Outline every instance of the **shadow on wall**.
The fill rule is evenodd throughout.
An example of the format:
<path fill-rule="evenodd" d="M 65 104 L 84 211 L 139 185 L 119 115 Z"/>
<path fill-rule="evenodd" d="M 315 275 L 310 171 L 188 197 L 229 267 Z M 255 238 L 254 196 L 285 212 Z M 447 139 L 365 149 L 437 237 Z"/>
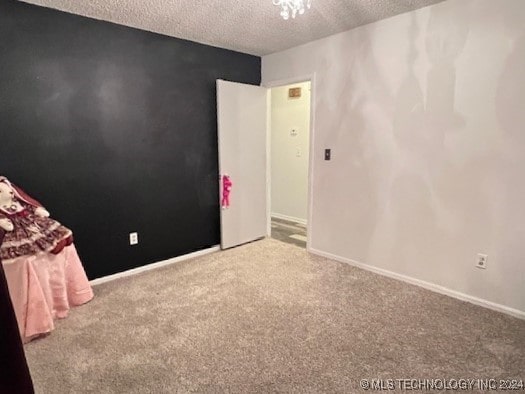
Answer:
<path fill-rule="evenodd" d="M 502 24 L 510 37 L 519 36 L 514 42 L 510 43 L 511 51 L 504 64 L 498 83 L 495 99 L 496 115 L 503 135 L 504 147 L 506 154 L 499 166 L 497 176 L 499 183 L 498 192 L 502 197 L 501 220 L 497 225 L 496 243 L 500 253 L 499 258 L 503 261 L 511 262 L 509 272 L 499 272 L 501 284 L 511 275 L 521 275 L 521 282 L 525 282 L 525 271 L 523 267 L 523 241 L 525 237 L 525 205 L 522 200 L 525 193 L 525 184 L 523 180 L 523 170 L 525 166 L 525 112 L 524 108 L 525 98 L 525 79 L 523 75 L 525 68 L 525 37 L 523 25 L 523 7 L 515 12 L 513 7 L 505 8 Z M 521 223 L 521 226 L 512 226 L 508 223 Z M 502 292 L 506 293 L 510 290 L 503 287 Z"/>
<path fill-rule="evenodd" d="M 353 245 L 360 245 L 359 251 L 366 249 L 374 233 L 379 208 L 377 199 L 378 193 L 376 179 L 379 175 L 380 158 L 376 152 L 368 148 L 373 144 L 373 133 L 374 125 L 367 121 L 369 91 L 381 91 L 383 95 L 388 95 L 386 83 L 378 77 L 372 79 L 369 75 L 380 76 L 371 43 L 371 28 L 356 30 L 351 43 L 346 42 L 346 37 L 340 37 L 345 41 L 333 43 L 324 55 L 318 69 L 323 70 L 316 85 L 320 91 L 318 97 L 326 98 L 316 104 L 316 111 L 325 115 L 318 120 L 316 127 L 327 132 L 322 134 L 323 140 L 316 140 L 316 146 L 329 147 L 345 147 L 344 156 L 338 156 L 338 151 L 334 152 L 334 159 L 341 171 L 330 171 L 326 178 L 321 175 L 325 170 L 315 170 L 315 188 L 321 195 L 318 201 L 330 201 L 330 205 L 323 208 L 323 218 L 312 218 L 329 224 L 319 226 L 325 228 L 348 228 L 348 231 L 315 235 L 321 250 L 326 249 L 321 245 L 332 244 L 342 248 L 346 247 L 350 237 Z M 322 150 L 317 150 L 316 167 L 333 165 L 323 161 Z M 330 185 L 343 185 L 344 193 L 334 193 Z M 387 108 L 387 100 L 377 103 L 379 110 Z M 341 51 L 346 45 L 359 50 Z M 341 250 L 332 250 L 332 253 L 344 255 Z M 344 80 L 332 76 L 342 76 Z M 357 260 L 363 256 L 356 256 Z"/>
<path fill-rule="evenodd" d="M 316 72 L 316 86 L 313 224 L 312 245 L 315 249 L 446 287 L 465 294 L 523 310 L 525 300 L 519 290 L 525 274 L 522 265 L 525 214 L 523 173 L 525 166 L 524 100 L 525 80 L 522 75 L 525 68 L 524 1 L 509 0 L 500 6 L 489 0 L 455 0 L 441 3 L 425 9 L 366 26 L 302 47 L 266 57 L 264 71 L 264 80 Z M 489 268 L 485 271 L 474 269 L 476 253 L 489 254 Z M 332 162 L 323 161 L 323 149 L 334 147 Z"/>
<path fill-rule="evenodd" d="M 396 264 L 401 268 L 401 272 L 423 272 L 429 265 L 437 264 L 448 255 L 447 245 L 456 242 L 458 220 L 456 215 L 462 216 L 461 206 L 447 206 L 448 201 L 454 201 L 456 197 L 442 194 L 438 181 L 443 173 L 450 175 L 449 168 L 455 164 L 448 162 L 445 141 L 447 134 L 456 133 L 465 126 L 465 119 L 454 109 L 456 78 L 455 62 L 459 57 L 467 40 L 469 29 L 463 22 L 466 11 L 453 13 L 446 7 L 433 7 L 428 21 L 426 39 L 426 50 L 431 66 L 427 74 L 427 86 L 425 98 L 414 70 L 418 54 L 416 45 L 419 34 L 416 14 L 412 14 L 411 24 L 408 31 L 410 43 L 407 56 L 408 72 L 400 86 L 395 101 L 392 130 L 398 157 L 391 181 L 384 220 L 383 238 L 389 245 L 381 259 L 390 259 L 396 256 Z M 455 168 L 453 177 L 462 176 L 461 169 Z M 396 234 L 392 239 L 384 234 Z M 442 282 L 443 277 L 433 279 Z M 435 250 L 443 251 L 436 255 Z M 429 250 L 435 251 L 430 256 Z"/>

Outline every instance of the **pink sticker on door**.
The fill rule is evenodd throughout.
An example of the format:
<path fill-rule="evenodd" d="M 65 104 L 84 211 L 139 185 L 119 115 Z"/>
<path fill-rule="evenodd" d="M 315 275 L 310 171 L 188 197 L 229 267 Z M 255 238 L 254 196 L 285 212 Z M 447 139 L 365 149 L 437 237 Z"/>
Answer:
<path fill-rule="evenodd" d="M 229 208 L 230 204 L 230 202 L 229 198 L 233 183 L 228 175 L 223 175 L 222 180 L 222 199 L 221 203 L 222 209 L 224 209 Z"/>

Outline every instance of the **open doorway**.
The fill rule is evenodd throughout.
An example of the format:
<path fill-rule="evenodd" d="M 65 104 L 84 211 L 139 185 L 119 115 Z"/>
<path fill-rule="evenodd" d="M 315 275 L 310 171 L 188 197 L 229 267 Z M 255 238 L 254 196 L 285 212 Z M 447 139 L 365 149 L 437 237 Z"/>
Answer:
<path fill-rule="evenodd" d="M 310 126 L 311 96 L 311 82 L 307 81 L 271 88 L 270 132 L 270 198 L 271 234 L 272 238 L 306 248 L 307 244 L 309 179 Z"/>

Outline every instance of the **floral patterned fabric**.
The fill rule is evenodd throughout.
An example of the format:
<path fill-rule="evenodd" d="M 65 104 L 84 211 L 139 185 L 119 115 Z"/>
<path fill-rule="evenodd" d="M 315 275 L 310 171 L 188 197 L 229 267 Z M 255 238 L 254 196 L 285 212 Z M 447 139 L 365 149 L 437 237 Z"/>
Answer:
<path fill-rule="evenodd" d="M 0 258 L 5 262 L 21 257 L 33 256 L 42 253 L 50 253 L 57 254 L 66 246 L 71 245 L 73 241 L 71 230 L 63 226 L 58 222 L 50 218 L 48 213 L 39 202 L 28 195 L 21 189 L 9 181 L 6 177 L 0 176 L 0 229 L 6 230 L 4 241 L 0 248 Z"/>
<path fill-rule="evenodd" d="M 7 232 L 3 243 L 0 249 L 0 253 L 1 259 L 5 262 L 18 257 L 33 255 L 44 252 L 61 252 L 56 248 L 60 249 L 72 243 L 72 231 L 67 228 L 56 221 L 47 217 L 41 217 L 35 214 L 35 207 L 23 203 L 25 210 L 11 215 L 0 214 L 0 216 L 6 216 L 10 219 L 14 226 L 13 231 Z"/>

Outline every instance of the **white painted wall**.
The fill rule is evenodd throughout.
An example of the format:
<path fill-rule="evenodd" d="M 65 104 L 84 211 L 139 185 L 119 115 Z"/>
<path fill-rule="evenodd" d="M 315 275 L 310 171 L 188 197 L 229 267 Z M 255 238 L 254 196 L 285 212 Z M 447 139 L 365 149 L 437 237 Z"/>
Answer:
<path fill-rule="evenodd" d="M 310 235 L 313 249 L 366 264 L 376 269 L 403 275 L 524 312 L 525 306 L 525 26 L 525 0 L 449 0 L 439 4 L 372 24 L 263 58 L 263 83 L 316 73 L 316 83 L 313 89 L 315 104 L 313 175 L 313 208 Z M 477 252 L 489 254 L 487 270 L 481 270 L 474 267 Z M 332 161 L 322 161 L 325 146 L 333 149 Z"/>
<path fill-rule="evenodd" d="M 271 208 L 272 216 L 306 223 L 307 217 L 309 144 L 310 102 L 310 81 L 271 89 Z M 288 98 L 288 89 L 296 87 L 301 88 L 302 93 L 300 98 Z M 296 130 L 296 135 L 292 135 L 292 130 Z"/>

